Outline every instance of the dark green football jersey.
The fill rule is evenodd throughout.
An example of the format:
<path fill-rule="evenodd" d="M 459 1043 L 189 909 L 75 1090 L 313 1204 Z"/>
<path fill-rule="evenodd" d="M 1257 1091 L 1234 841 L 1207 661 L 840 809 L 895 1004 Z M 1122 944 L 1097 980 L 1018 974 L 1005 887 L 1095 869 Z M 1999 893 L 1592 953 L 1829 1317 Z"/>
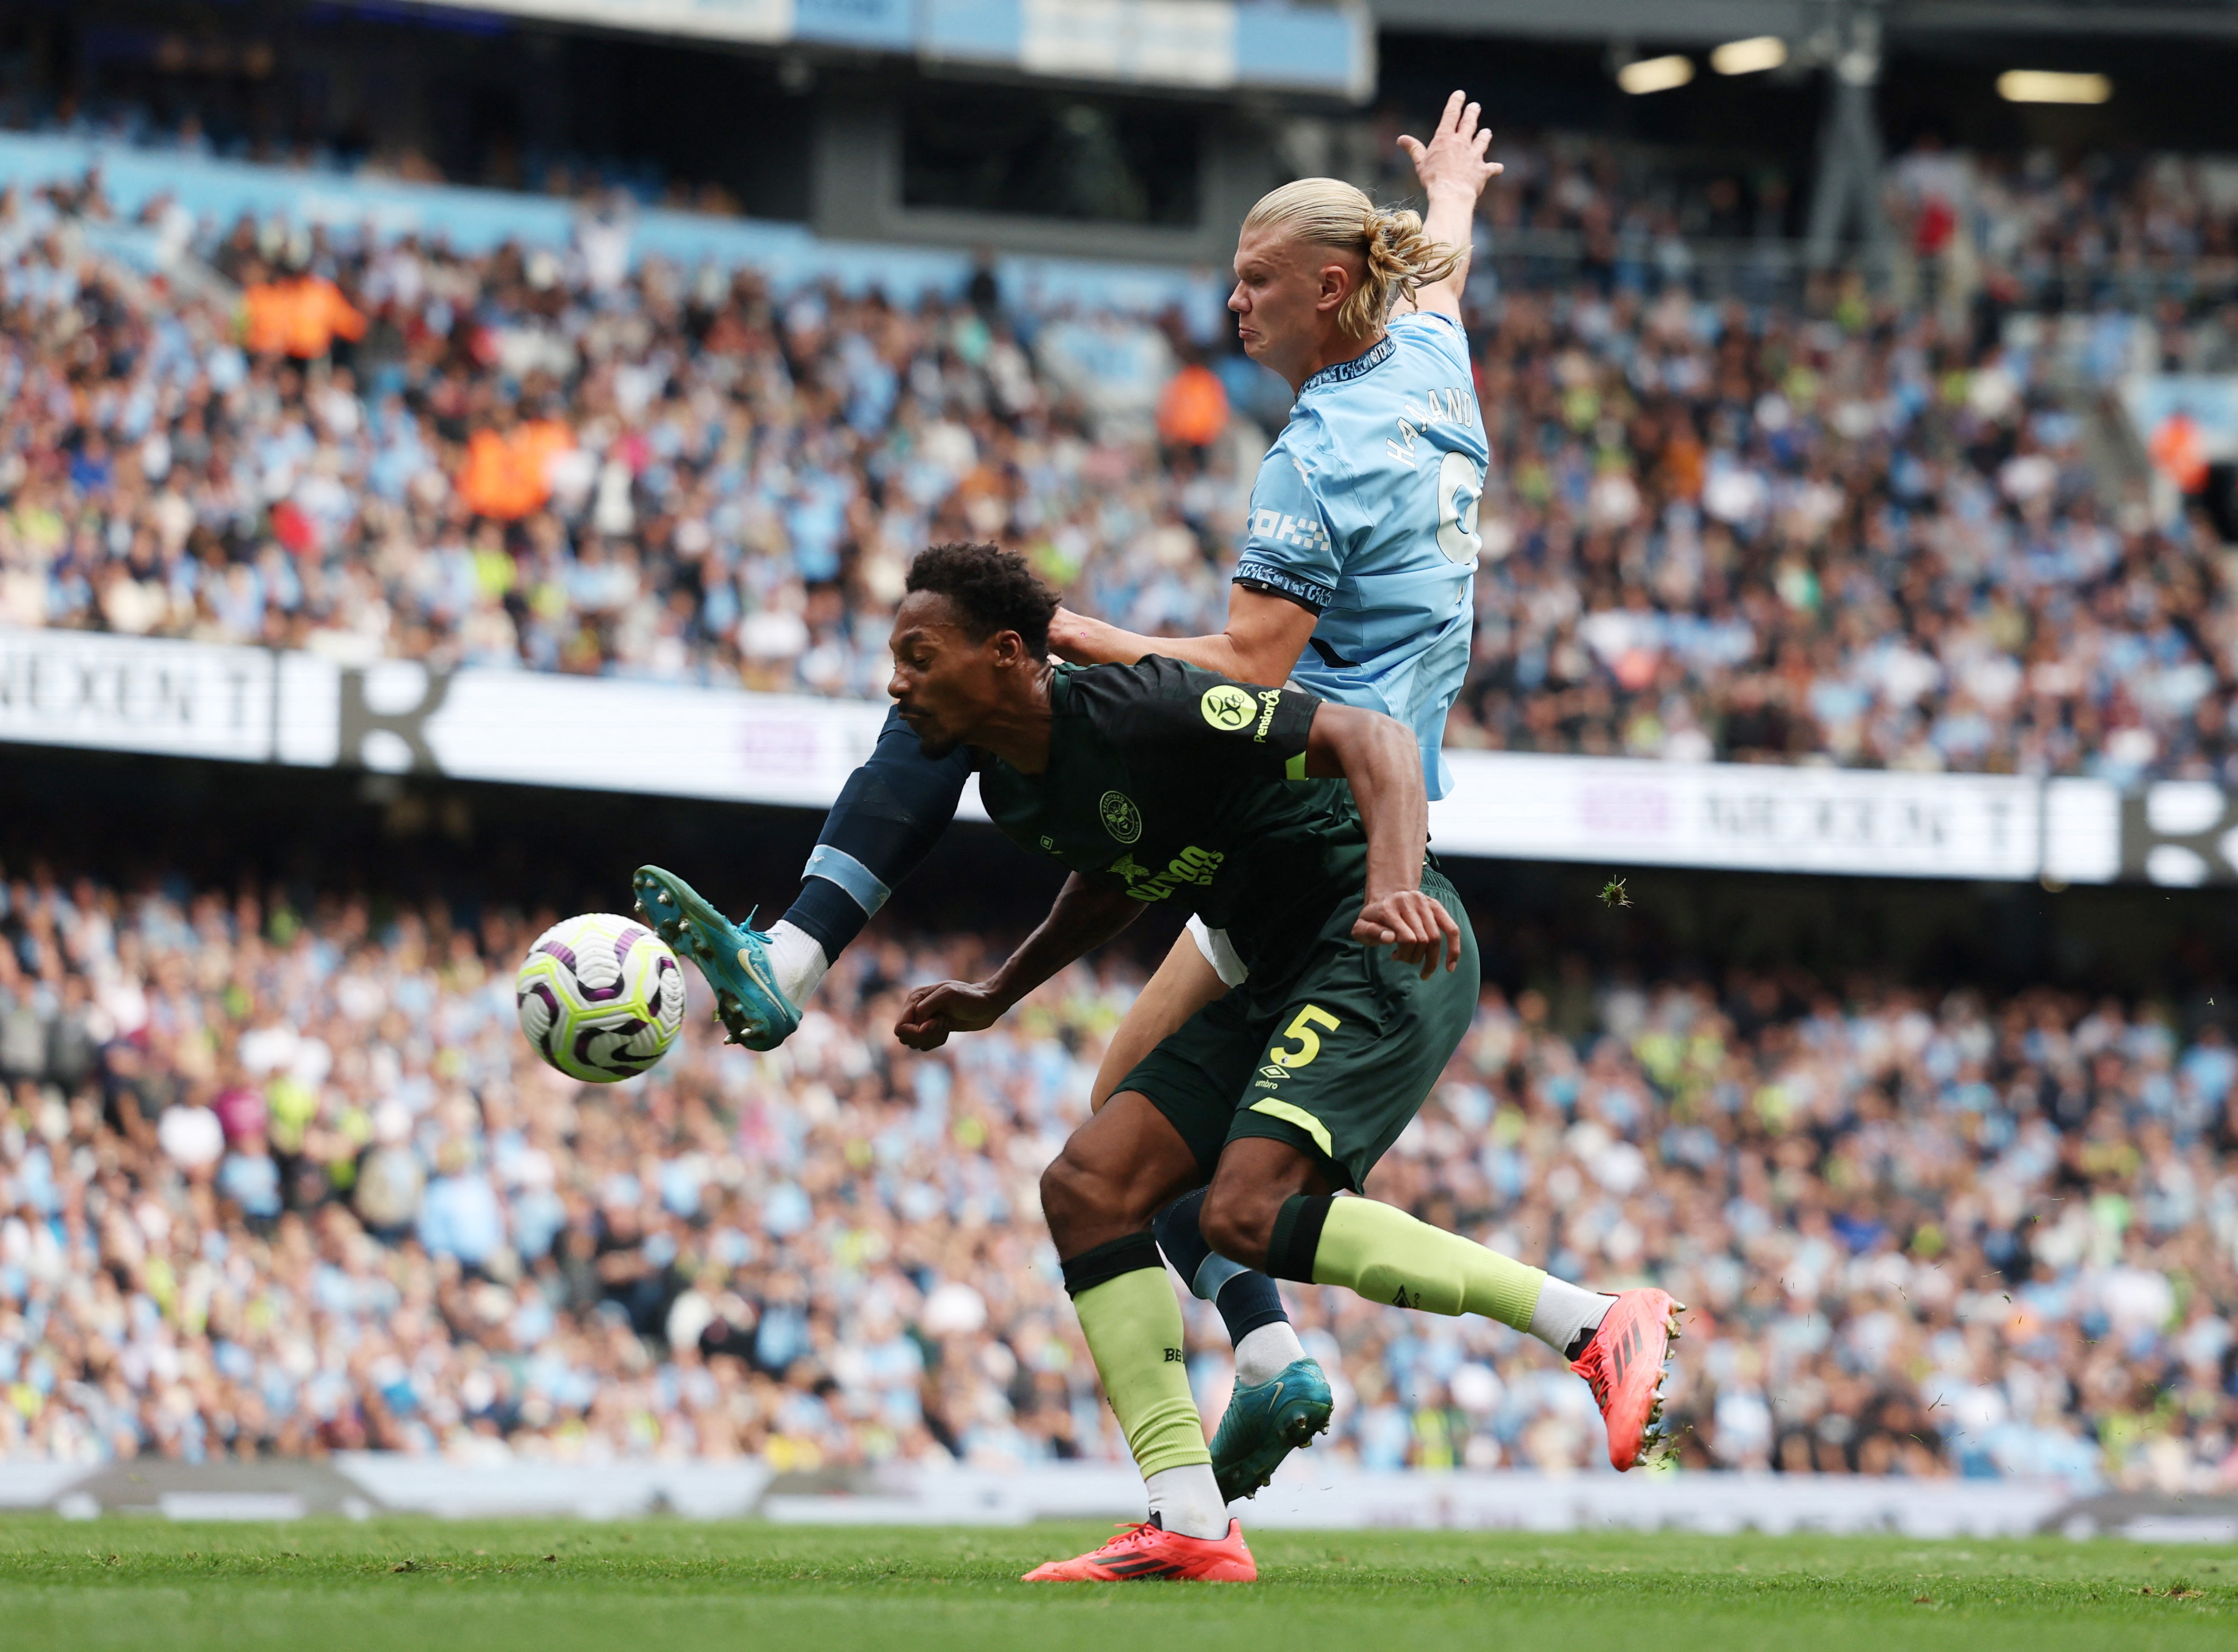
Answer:
<path fill-rule="evenodd" d="M 1210 927 L 1224 929 L 1248 972 L 1251 998 L 1278 1001 L 1318 936 L 1339 922 L 1347 933 L 1365 898 L 1367 838 L 1347 783 L 1304 777 L 1307 737 L 1319 699 L 1300 691 L 1248 686 L 1169 658 L 1151 656 L 1133 665 L 1056 666 L 1051 690 L 1053 717 L 1049 765 L 1042 775 L 1024 775 L 989 753 L 980 756 L 981 798 L 996 824 L 1021 846 L 1056 858 L 1087 878 L 1123 889 L 1136 899 L 1196 911 Z"/>

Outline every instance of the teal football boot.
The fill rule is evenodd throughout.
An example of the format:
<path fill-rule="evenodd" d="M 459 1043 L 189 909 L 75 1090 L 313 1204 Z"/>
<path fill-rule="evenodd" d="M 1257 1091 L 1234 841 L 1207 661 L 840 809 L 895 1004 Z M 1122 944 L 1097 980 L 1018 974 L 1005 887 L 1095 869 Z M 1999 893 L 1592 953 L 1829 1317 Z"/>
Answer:
<path fill-rule="evenodd" d="M 1332 1393 L 1321 1366 L 1309 1358 L 1294 1361 L 1266 1383 L 1235 1387 L 1211 1445 L 1214 1470 L 1222 1497 L 1228 1502 L 1250 1497 L 1267 1484 L 1283 1457 L 1328 1430 L 1333 1410 Z"/>
<path fill-rule="evenodd" d="M 752 913 L 745 925 L 733 924 L 678 877 L 656 866 L 640 866 L 633 878 L 637 911 L 678 954 L 696 964 L 717 995 L 717 1016 L 732 1041 L 757 1052 L 774 1049 L 798 1028 L 801 1014 L 778 987 L 769 956 L 767 935 L 751 928 Z"/>

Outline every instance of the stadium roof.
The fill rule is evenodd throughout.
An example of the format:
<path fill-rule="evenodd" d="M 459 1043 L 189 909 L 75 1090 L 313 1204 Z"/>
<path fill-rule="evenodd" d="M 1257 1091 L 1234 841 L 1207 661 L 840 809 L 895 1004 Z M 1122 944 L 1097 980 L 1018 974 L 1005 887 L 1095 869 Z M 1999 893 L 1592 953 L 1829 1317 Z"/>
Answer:
<path fill-rule="evenodd" d="M 1825 0 L 1566 0 L 1557 7 L 1540 0 L 1369 0 L 1378 23 L 1385 29 L 1562 39 L 1644 38 L 1676 43 L 1712 43 L 1765 34 L 1799 39 L 1824 25 L 1834 7 Z M 1880 9 L 1888 34 L 1896 36 L 1964 33 L 2155 35 L 2238 37 L 2238 0 L 1886 0 Z"/>
<path fill-rule="evenodd" d="M 1195 0 L 1177 6 L 1169 0 L 434 0 L 454 9 L 500 12 L 549 22 L 752 45 L 787 45 L 914 56 L 928 63 L 1095 83 L 1205 90 L 1253 89 L 1366 100 L 1374 89 L 1375 61 L 1372 17 L 1361 0 Z"/>

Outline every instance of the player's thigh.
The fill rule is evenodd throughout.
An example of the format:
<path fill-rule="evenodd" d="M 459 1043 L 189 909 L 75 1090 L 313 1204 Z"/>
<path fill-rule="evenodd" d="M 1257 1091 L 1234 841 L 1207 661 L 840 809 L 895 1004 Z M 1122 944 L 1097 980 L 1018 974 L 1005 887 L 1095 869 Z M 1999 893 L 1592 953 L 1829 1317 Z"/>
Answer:
<path fill-rule="evenodd" d="M 1238 1100 L 1264 1041 L 1264 1028 L 1244 1014 L 1241 992 L 1223 995 L 1198 1010 L 1136 1062 L 1114 1087 L 1114 1103 L 1131 1092 L 1148 1099 L 1189 1147 L 1197 1169 L 1191 1187 L 1208 1183 L 1219 1162 Z"/>
<path fill-rule="evenodd" d="M 1077 1129 L 1042 1176 L 1041 1193 L 1044 1215 L 1063 1256 L 1146 1229 L 1157 1209 L 1202 1181 L 1195 1153 L 1155 1107 L 1140 1094 L 1122 1091 L 1109 1106 Z"/>
<path fill-rule="evenodd" d="M 1116 1094 L 1123 1079 L 1156 1047 L 1182 1028 L 1196 1013 L 1229 991 L 1189 934 L 1178 935 L 1170 951 L 1130 1008 L 1109 1043 L 1094 1082 L 1090 1100 L 1091 1112 L 1100 1110 L 1111 1095 Z"/>
<path fill-rule="evenodd" d="M 1263 1137 L 1289 1143 L 1325 1166 L 1338 1185 L 1358 1190 L 1368 1172 L 1420 1110 L 1468 1028 L 1476 1007 L 1480 970 L 1474 938 L 1457 896 L 1442 878 L 1430 874 L 1423 885 L 1460 922 L 1463 945 L 1459 968 L 1436 970 L 1427 978 L 1393 958 L 1391 949 L 1333 940 L 1323 946 L 1272 1026 L 1232 1120 L 1231 1140 Z"/>

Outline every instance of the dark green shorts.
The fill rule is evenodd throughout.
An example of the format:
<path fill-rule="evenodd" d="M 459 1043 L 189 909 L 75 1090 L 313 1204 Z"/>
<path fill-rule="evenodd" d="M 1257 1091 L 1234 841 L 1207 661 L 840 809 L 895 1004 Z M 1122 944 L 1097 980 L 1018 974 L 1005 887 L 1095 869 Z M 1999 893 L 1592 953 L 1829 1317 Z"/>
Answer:
<path fill-rule="evenodd" d="M 1252 1014 L 1248 983 L 1205 1008 L 1149 1054 L 1116 1087 L 1142 1094 L 1171 1122 L 1194 1152 L 1208 1182 L 1228 1141 L 1261 1136 L 1291 1143 L 1323 1163 L 1337 1183 L 1358 1192 L 1367 1173 L 1417 1113 L 1472 1022 L 1480 988 L 1480 957 L 1466 912 L 1449 882 L 1434 870 L 1426 870 L 1421 888 L 1453 915 L 1461 928 L 1462 954 L 1459 968 L 1420 979 L 1418 967 L 1399 965 L 1388 947 L 1365 947 L 1348 938 L 1349 918 L 1321 936 L 1294 987 L 1273 1014 Z"/>

